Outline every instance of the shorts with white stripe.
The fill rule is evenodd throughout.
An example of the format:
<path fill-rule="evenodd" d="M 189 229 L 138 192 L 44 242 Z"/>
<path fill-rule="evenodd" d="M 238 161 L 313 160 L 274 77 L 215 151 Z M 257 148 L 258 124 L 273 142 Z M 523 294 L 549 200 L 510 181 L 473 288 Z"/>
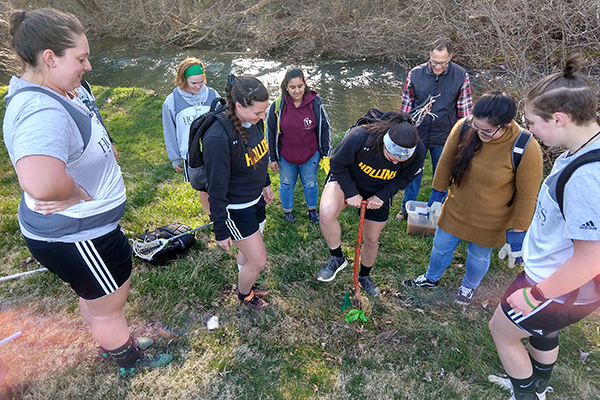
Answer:
<path fill-rule="evenodd" d="M 260 230 L 262 232 L 266 216 L 266 203 L 262 195 L 256 204 L 243 209 L 228 209 L 228 218 L 226 221 L 226 225 L 231 235 L 233 241 L 243 240 L 251 236 Z"/>
<path fill-rule="evenodd" d="M 600 306 L 600 302 L 584 305 L 574 305 L 568 306 L 553 300 L 549 300 L 541 304 L 525 317 L 520 313 L 515 312 L 506 300 L 511 294 L 518 290 L 531 286 L 526 277 L 523 270 L 516 278 L 503 295 L 501 302 L 501 308 L 505 315 L 514 323 L 522 329 L 534 336 L 544 336 L 577 322 L 590 314 Z"/>
<path fill-rule="evenodd" d="M 26 243 L 33 257 L 49 270 L 59 276 L 63 281 L 67 282 L 80 297 L 87 300 L 94 300 L 112 293 L 124 284 L 130 277 L 132 268 L 131 255 L 131 248 L 127 238 L 121 231 L 119 226 L 114 231 L 94 239 L 74 243 L 56 242 L 46 242 L 25 238 Z"/>

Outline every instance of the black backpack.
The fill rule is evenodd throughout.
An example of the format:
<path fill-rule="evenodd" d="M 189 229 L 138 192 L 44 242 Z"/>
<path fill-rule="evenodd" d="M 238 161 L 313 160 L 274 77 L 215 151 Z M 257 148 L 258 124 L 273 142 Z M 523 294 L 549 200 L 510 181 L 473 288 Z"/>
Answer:
<path fill-rule="evenodd" d="M 155 254 L 149 262 L 154 265 L 163 265 L 170 261 L 187 252 L 190 248 L 194 246 L 196 241 L 194 233 L 185 235 L 166 244 L 165 247 Z M 152 231 L 146 232 L 138 238 L 145 242 L 151 242 L 160 239 L 169 239 L 173 237 L 190 231 L 192 228 L 184 224 L 175 222 L 158 228 Z"/>
<path fill-rule="evenodd" d="M 215 98 L 212 103 L 209 111 L 204 114 L 193 121 L 190 127 L 190 132 L 188 145 L 187 168 L 188 179 L 192 187 L 196 190 L 206 191 L 208 186 L 206 171 L 203 157 L 202 140 L 204 135 L 211 125 L 217 120 L 221 123 L 228 135 L 231 154 L 231 167 L 238 163 L 242 153 L 242 145 L 237 132 L 226 114 L 226 101 L 221 98 Z"/>

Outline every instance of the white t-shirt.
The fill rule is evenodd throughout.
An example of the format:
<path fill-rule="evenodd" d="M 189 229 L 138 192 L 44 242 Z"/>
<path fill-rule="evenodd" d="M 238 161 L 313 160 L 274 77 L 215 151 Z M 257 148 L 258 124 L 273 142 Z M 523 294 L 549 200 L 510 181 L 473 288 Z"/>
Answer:
<path fill-rule="evenodd" d="M 539 192 L 536 209 L 532 222 L 523 243 L 523 255 L 527 277 L 535 283 L 540 282 L 550 276 L 569 259 L 573 256 L 573 240 L 600 241 L 600 162 L 589 163 L 578 168 L 567 182 L 564 189 L 564 219 L 556 199 L 556 182 L 561 171 L 575 159 L 592 150 L 600 148 L 600 139 L 593 143 L 573 156 L 567 157 L 567 152 L 563 153 L 556 161 L 550 174 L 544 181 Z M 600 300 L 600 296 L 595 290 L 595 283 L 591 281 L 581 287 L 575 304 L 587 304 Z M 562 302 L 567 296 L 556 299 Z"/>

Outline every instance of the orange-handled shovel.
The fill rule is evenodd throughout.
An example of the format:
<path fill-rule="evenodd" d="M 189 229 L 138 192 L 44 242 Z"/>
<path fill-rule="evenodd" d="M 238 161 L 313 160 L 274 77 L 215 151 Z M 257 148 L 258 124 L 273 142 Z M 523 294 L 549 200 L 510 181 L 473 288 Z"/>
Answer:
<path fill-rule="evenodd" d="M 362 200 L 361 202 L 359 222 L 358 232 L 356 244 L 354 263 L 354 273 L 353 277 L 354 281 L 354 290 L 355 294 L 354 298 L 360 307 L 360 302 L 361 298 L 358 277 L 360 261 L 361 248 L 363 233 L 363 228 L 365 217 L 366 207 L 368 203 L 368 200 Z"/>

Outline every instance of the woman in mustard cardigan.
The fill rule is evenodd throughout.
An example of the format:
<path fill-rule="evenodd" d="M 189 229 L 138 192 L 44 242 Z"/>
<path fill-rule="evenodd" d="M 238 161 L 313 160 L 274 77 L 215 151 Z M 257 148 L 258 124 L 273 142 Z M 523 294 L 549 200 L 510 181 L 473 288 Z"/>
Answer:
<path fill-rule="evenodd" d="M 537 142 L 531 139 L 524 152 L 518 168 L 514 172 L 512 162 L 513 146 L 520 132 L 520 128 L 514 120 L 517 109 L 513 97 L 501 92 L 491 92 L 483 95 L 473 106 L 472 115 L 457 122 L 448 138 L 434 176 L 431 195 L 428 204 L 429 212 L 440 216 L 426 273 L 414 279 L 404 280 L 403 286 L 437 288 L 440 278 L 453 259 L 453 252 L 463 239 L 469 242 L 465 275 L 455 300 L 458 304 L 467 305 L 471 303 L 476 289 L 489 268 L 492 249 L 507 242 L 504 252 L 510 254 L 509 265 L 520 262 L 521 245 L 534 213 L 537 194 L 541 181 L 543 164 L 541 151 Z M 442 207 L 447 190 L 448 195 Z"/>

